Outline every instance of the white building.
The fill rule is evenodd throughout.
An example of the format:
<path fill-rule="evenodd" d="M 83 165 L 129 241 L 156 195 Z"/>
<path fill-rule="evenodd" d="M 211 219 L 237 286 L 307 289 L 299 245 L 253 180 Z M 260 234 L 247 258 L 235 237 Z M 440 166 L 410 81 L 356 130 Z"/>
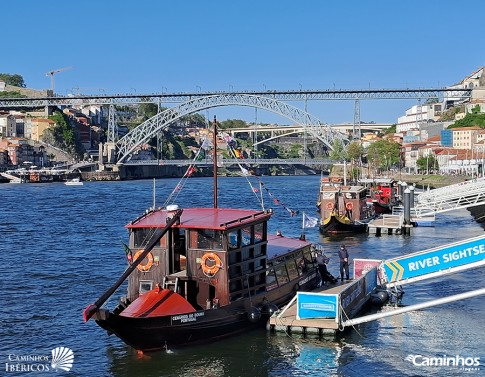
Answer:
<path fill-rule="evenodd" d="M 442 103 L 432 103 L 434 104 L 416 105 L 407 110 L 406 111 L 404 116 L 399 117 L 396 127 L 396 132 L 403 132 L 411 130 L 420 130 L 420 125 L 424 123 L 434 122 L 440 119 L 442 111 Z"/>
<path fill-rule="evenodd" d="M 14 116 L 10 115 L 6 114 L 8 115 L 0 115 L 0 136 L 6 137 L 11 136 L 12 136 L 16 129 L 16 121 Z"/>

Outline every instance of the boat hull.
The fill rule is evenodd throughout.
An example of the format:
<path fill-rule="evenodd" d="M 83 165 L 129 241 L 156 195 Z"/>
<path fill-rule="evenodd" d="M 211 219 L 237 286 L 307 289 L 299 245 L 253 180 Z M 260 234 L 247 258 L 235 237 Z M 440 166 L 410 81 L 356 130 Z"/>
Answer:
<path fill-rule="evenodd" d="M 320 232 L 323 234 L 335 234 L 358 233 L 362 233 L 366 232 L 367 228 L 367 224 L 348 220 L 349 219 L 331 214 L 328 218 L 323 221 L 320 226 Z"/>
<path fill-rule="evenodd" d="M 129 317 L 102 309 L 95 314 L 96 323 L 110 334 L 114 334 L 130 346 L 141 351 L 153 351 L 210 342 L 234 335 L 258 327 L 264 327 L 269 317 L 274 313 L 275 309 L 287 303 L 294 297 L 297 290 L 310 290 L 316 287 L 319 281 L 318 272 L 314 270 L 303 279 L 290 283 L 278 288 L 233 303 L 224 307 L 204 310 L 188 313 L 143 318 L 137 317 Z"/>

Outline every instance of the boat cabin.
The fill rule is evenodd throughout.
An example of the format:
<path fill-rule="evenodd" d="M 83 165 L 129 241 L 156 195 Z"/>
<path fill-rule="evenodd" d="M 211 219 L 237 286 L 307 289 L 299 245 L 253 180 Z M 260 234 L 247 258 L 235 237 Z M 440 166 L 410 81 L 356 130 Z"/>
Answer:
<path fill-rule="evenodd" d="M 140 295 L 157 287 L 166 288 L 176 291 L 181 295 L 197 310 L 227 305 L 236 300 L 270 290 L 298 277 L 309 264 L 313 267 L 310 242 L 267 235 L 267 222 L 271 216 L 271 212 L 239 209 L 209 208 L 192 208 L 184 210 L 180 219 L 160 240 L 129 278 L 128 285 L 128 299 L 130 303 Z M 145 214 L 126 226 L 129 231 L 129 245 L 132 261 L 136 260 L 136 254 L 141 252 L 156 228 L 163 227 L 170 215 L 170 211 L 159 209 Z"/>
<path fill-rule="evenodd" d="M 370 216 L 369 211 L 370 210 L 366 203 L 366 188 L 362 186 L 326 185 L 322 184 L 320 188 L 320 211 L 322 219 L 326 219 L 333 213 L 339 215 L 348 217 L 352 221 L 364 219 L 368 218 Z"/>

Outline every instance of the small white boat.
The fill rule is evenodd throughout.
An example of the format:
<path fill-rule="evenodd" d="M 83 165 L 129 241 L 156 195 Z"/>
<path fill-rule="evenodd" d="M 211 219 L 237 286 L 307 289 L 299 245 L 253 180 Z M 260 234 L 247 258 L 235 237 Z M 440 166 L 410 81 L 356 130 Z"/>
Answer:
<path fill-rule="evenodd" d="M 65 182 L 64 183 L 65 185 L 78 186 L 83 185 L 83 182 L 79 179 L 81 178 L 74 178 Z"/>

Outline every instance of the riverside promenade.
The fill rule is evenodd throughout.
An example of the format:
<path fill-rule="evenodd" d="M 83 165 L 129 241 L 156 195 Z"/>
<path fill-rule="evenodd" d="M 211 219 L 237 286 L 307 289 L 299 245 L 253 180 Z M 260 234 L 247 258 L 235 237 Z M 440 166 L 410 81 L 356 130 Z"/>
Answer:
<path fill-rule="evenodd" d="M 460 183 L 465 181 L 475 179 L 471 176 L 457 175 L 433 175 L 411 174 L 401 174 L 403 173 L 394 175 L 391 177 L 397 181 L 405 182 L 409 185 L 410 184 L 421 187 L 426 188 L 429 186 L 431 188 L 438 188 L 454 184 Z"/>

